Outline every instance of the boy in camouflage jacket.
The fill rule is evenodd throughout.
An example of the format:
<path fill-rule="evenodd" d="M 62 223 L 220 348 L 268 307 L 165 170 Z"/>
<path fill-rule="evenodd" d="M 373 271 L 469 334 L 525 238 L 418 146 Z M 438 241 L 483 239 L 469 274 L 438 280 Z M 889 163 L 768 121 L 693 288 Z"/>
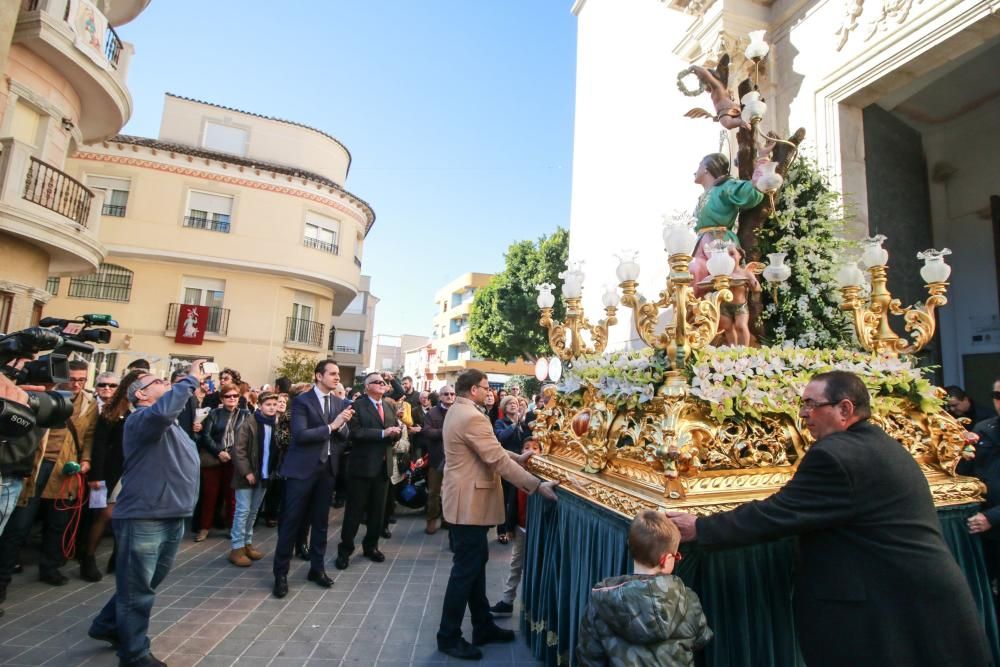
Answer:
<path fill-rule="evenodd" d="M 629 545 L 634 561 L 634 574 L 604 579 L 593 588 L 590 601 L 581 622 L 575 663 L 583 667 L 603 665 L 638 667 L 690 666 L 694 664 L 694 652 L 706 645 L 713 635 L 707 624 L 698 596 L 671 573 L 680 555 L 677 551 L 681 539 L 678 530 L 666 516 L 652 510 L 644 510 L 637 515 L 630 526 Z"/>

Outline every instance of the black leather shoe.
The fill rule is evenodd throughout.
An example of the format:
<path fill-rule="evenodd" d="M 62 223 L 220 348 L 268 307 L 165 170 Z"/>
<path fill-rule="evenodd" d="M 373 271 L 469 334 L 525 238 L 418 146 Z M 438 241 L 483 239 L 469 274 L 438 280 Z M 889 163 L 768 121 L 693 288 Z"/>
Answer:
<path fill-rule="evenodd" d="M 438 644 L 438 650 L 443 653 L 451 657 L 462 660 L 481 660 L 483 656 L 482 651 L 468 643 L 464 638 L 460 638 L 456 643 L 449 645 Z"/>
<path fill-rule="evenodd" d="M 391 538 L 392 537 L 392 533 L 389 528 L 385 528 L 381 533 L 381 537 L 387 539 Z"/>
<path fill-rule="evenodd" d="M 283 575 L 275 577 L 273 592 L 274 597 L 278 598 L 282 598 L 287 595 L 288 591 L 287 577 Z"/>
<path fill-rule="evenodd" d="M 116 633 L 99 633 L 89 629 L 87 635 L 94 640 L 106 642 L 110 644 L 112 648 L 117 648 L 120 642 Z"/>
<path fill-rule="evenodd" d="M 334 582 L 325 572 L 319 572 L 312 570 L 310 570 L 307 575 L 307 579 L 324 588 L 330 588 Z"/>
<path fill-rule="evenodd" d="M 305 544 L 297 544 L 295 547 L 295 554 L 298 558 L 302 560 L 309 561 L 310 559 L 308 548 Z"/>
<path fill-rule="evenodd" d="M 369 550 L 365 550 L 363 553 L 364 556 L 376 563 L 380 563 L 385 561 L 385 556 L 380 550 L 376 549 Z"/>
<path fill-rule="evenodd" d="M 473 629 L 473 645 L 480 646 L 490 643 L 501 643 L 512 642 L 515 638 L 515 634 L 513 630 L 505 629 L 499 627 L 493 624 L 482 630 Z"/>
<path fill-rule="evenodd" d="M 130 662 L 120 661 L 119 663 L 120 667 L 124 666 L 131 667 L 166 667 L 167 663 L 160 660 L 150 653 L 149 653 L 139 658 Z"/>
<path fill-rule="evenodd" d="M 97 565 L 96 560 L 93 556 L 81 556 L 80 571 L 81 578 L 89 582 L 98 582 L 102 580 L 103 576 Z"/>
<path fill-rule="evenodd" d="M 39 575 L 39 580 L 54 586 L 62 586 L 68 583 L 68 578 L 56 569 L 50 572 Z"/>
<path fill-rule="evenodd" d="M 339 554 L 335 561 L 335 567 L 340 570 L 346 569 L 349 565 L 350 561 L 349 556 L 343 554 Z"/>

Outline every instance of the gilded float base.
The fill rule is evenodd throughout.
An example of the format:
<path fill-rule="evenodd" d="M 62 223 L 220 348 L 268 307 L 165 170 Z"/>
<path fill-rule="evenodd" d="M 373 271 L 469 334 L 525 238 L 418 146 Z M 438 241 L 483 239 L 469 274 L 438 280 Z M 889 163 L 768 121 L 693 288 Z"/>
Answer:
<path fill-rule="evenodd" d="M 795 471 L 786 467 L 782 469 L 758 469 L 751 472 L 706 472 L 693 479 L 686 480 L 688 488 L 684 499 L 671 499 L 655 489 L 610 472 L 592 473 L 582 472 L 581 462 L 551 455 L 542 455 L 531 458 L 531 470 L 546 480 L 558 480 L 563 490 L 586 499 L 628 519 L 642 509 L 672 510 L 683 511 L 704 516 L 733 509 L 744 503 L 768 497 L 781 488 Z M 922 465 L 936 508 L 981 502 L 985 494 L 985 485 L 976 478 L 949 475 L 941 471 Z"/>

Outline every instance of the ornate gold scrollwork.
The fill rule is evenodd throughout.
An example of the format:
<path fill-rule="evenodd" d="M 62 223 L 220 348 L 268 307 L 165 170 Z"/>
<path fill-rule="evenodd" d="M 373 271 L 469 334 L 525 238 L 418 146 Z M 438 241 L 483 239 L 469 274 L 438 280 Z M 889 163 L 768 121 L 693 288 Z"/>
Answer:
<path fill-rule="evenodd" d="M 608 328 L 617 323 L 616 313 L 618 308 L 611 306 L 605 308 L 606 318 L 593 325 L 585 316 L 582 309 L 582 296 L 573 298 L 565 298 L 566 316 L 564 324 L 553 320 L 551 307 L 541 309 L 540 325 L 547 330 L 549 343 L 555 355 L 565 362 L 586 354 L 601 354 L 606 349 L 608 338 Z M 589 346 L 582 340 L 581 332 L 586 332 L 592 341 Z"/>

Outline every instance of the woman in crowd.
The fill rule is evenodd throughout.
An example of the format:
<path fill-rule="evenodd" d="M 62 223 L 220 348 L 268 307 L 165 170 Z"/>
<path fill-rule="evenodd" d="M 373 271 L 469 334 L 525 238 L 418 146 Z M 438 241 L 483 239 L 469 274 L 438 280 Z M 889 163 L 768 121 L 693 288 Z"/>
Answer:
<path fill-rule="evenodd" d="M 107 507 L 93 510 L 88 542 L 81 558 L 81 574 L 87 581 L 99 581 L 102 577 L 95 560 L 97 549 L 110 521 L 120 479 L 123 471 L 124 457 L 122 446 L 124 422 L 130 411 L 127 393 L 129 385 L 148 371 L 135 369 L 122 378 L 116 391 L 104 406 L 96 424 L 91 453 L 91 467 L 88 473 L 89 486 L 92 491 L 99 490 L 102 486 L 106 489 Z M 107 573 L 114 572 L 115 556 L 114 549 L 107 565 Z"/>
<path fill-rule="evenodd" d="M 230 483 L 233 472 L 231 460 L 236 435 L 241 424 L 250 414 L 247 410 L 239 407 L 240 395 L 238 385 L 230 383 L 220 387 L 222 406 L 212 410 L 203 422 L 199 440 L 201 463 L 201 506 L 199 530 L 194 539 L 197 543 L 206 539 L 214 522 L 215 512 L 220 499 L 223 505 L 227 529 L 232 525 L 234 506 L 233 494 Z"/>
<path fill-rule="evenodd" d="M 265 496 L 267 482 L 276 472 L 277 458 L 273 445 L 278 404 L 278 396 L 270 392 L 260 394 L 260 407 L 253 413 L 252 418 L 244 420 L 237 433 L 234 447 L 232 484 L 235 490 L 236 505 L 231 532 L 231 549 L 228 561 L 239 567 L 249 567 L 253 561 L 263 559 L 263 553 L 253 547 L 253 527 L 258 511 Z"/>
<path fill-rule="evenodd" d="M 290 416 L 287 410 L 290 397 L 285 393 L 279 393 L 277 400 L 277 409 L 275 429 L 272 438 L 272 446 L 275 458 L 275 474 L 269 477 L 267 492 L 264 499 L 264 514 L 266 525 L 270 527 L 277 527 L 283 491 L 284 481 L 277 472 L 283 459 L 291 438 L 290 431 Z"/>
<path fill-rule="evenodd" d="M 495 426 L 498 419 L 502 416 L 500 413 L 500 408 L 496 392 L 492 389 L 487 391 L 484 407 L 492 425 Z"/>
<path fill-rule="evenodd" d="M 522 451 L 524 442 L 531 438 L 531 427 L 525 423 L 526 405 L 522 408 L 520 397 L 509 395 L 502 400 L 500 408 L 504 414 L 503 418 L 497 420 L 494 426 L 494 431 L 498 440 L 504 448 L 519 455 Z M 503 486 L 505 510 L 505 522 L 497 527 L 498 541 L 503 544 L 507 544 L 513 535 L 516 525 L 516 488 L 503 480 Z"/>
<path fill-rule="evenodd" d="M 246 409 L 252 413 L 258 409 L 258 392 L 252 389 L 248 383 L 245 382 L 240 385 L 241 396 L 246 401 Z"/>

